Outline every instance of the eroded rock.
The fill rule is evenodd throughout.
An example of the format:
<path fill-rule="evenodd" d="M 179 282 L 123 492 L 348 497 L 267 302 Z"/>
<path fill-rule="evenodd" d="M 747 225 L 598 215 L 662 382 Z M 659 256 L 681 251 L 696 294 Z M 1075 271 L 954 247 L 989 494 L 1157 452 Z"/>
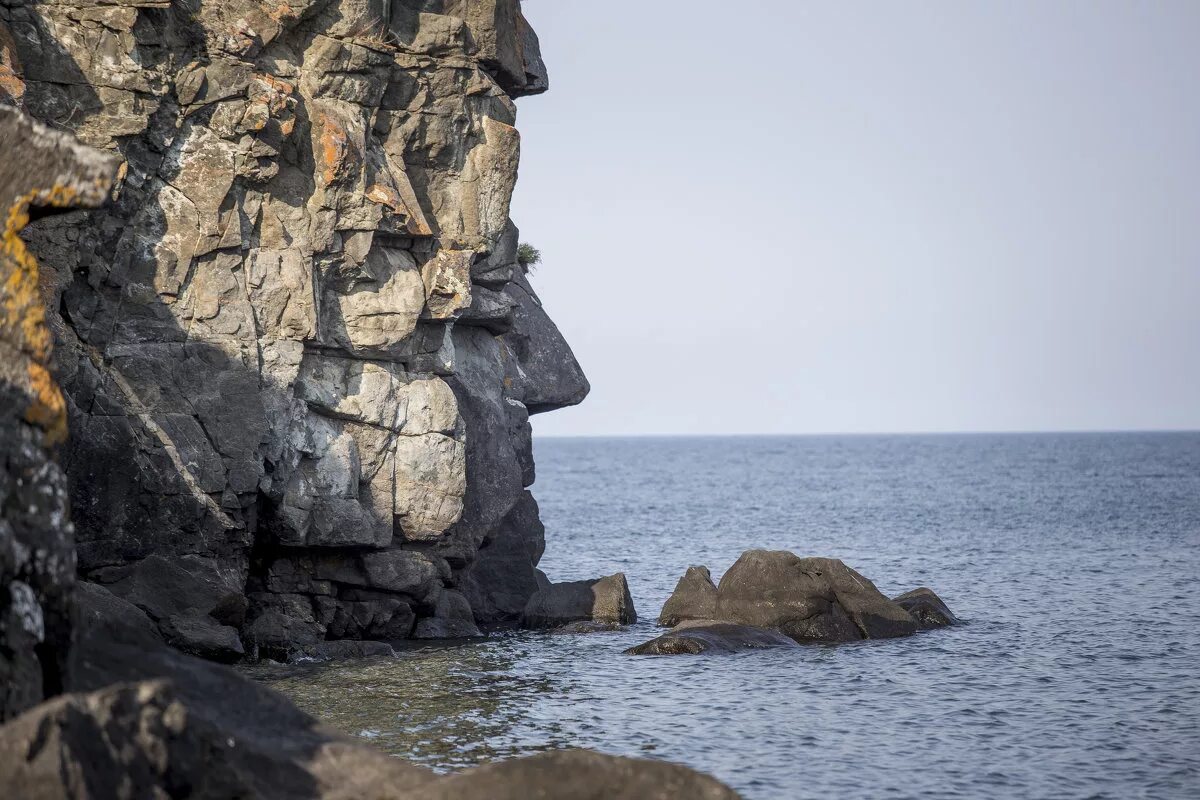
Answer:
<path fill-rule="evenodd" d="M 535 629 L 554 628 L 576 622 L 587 621 L 625 625 L 636 623 L 637 616 L 624 574 L 617 573 L 600 579 L 558 583 L 552 584 L 537 591 L 526 604 L 521 621 L 522 627 Z"/>
<path fill-rule="evenodd" d="M 661 636 L 625 651 L 628 655 L 668 655 L 710 653 L 727 654 L 749 649 L 758 649 L 776 647 L 796 647 L 797 643 L 791 638 L 779 632 L 762 628 L 705 620 L 695 620 L 678 626 Z"/>

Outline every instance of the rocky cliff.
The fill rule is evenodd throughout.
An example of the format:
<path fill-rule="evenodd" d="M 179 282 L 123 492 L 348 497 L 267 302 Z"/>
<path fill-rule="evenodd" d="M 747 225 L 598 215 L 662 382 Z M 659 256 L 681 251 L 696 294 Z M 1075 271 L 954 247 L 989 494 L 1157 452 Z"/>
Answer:
<path fill-rule="evenodd" d="M 71 435 L 62 459 L 71 495 L 80 575 L 146 611 L 166 639 L 184 650 L 228 661 L 254 651 L 277 656 L 329 640 L 457 636 L 517 616 L 537 585 L 535 567 L 545 544 L 534 498 L 529 415 L 576 403 L 589 391 L 586 380 L 517 261 L 518 231 L 508 216 L 519 154 L 514 99 L 548 88 L 537 40 L 515 0 L 295 0 L 288 4 L 249 0 L 0 0 L 0 93 L 37 119 L 113 156 L 120 165 L 111 200 L 102 207 L 36 219 L 23 234 L 44 265 L 40 291 L 57 344 L 52 366 L 46 350 L 31 349 L 26 362 L 60 376 Z"/>

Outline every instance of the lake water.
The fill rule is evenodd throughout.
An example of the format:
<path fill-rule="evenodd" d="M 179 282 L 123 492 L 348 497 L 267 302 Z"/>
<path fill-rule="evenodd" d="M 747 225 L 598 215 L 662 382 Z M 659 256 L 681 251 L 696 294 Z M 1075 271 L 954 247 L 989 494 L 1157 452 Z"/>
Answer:
<path fill-rule="evenodd" d="M 750 798 L 902 797 L 1073 798 L 1200 798 L 1200 434 L 1129 434 L 542 440 L 536 443 L 537 485 L 548 542 L 542 566 L 554 581 L 626 572 L 642 622 L 621 633 L 574 635 L 512 633 L 478 643 L 415 648 L 390 659 L 256 670 L 256 674 L 326 721 L 394 753 L 439 769 L 455 769 L 486 760 L 569 746 L 680 762 L 714 774 Z M 903 639 L 716 656 L 628 657 L 621 650 L 657 635 L 654 618 L 688 564 L 707 564 L 716 580 L 744 549 L 757 547 L 842 558 L 891 596 L 921 585 L 932 586 L 967 624 Z"/>

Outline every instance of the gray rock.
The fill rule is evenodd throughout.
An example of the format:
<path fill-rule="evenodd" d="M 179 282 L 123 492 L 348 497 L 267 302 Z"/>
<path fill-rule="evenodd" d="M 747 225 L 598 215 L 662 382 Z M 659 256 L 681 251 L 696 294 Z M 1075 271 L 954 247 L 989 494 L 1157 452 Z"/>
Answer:
<path fill-rule="evenodd" d="M 154 620 L 162 620 L 174 615 L 190 612 L 209 613 L 213 611 L 234 619 L 238 616 L 240 590 L 234 581 L 223 581 L 214 567 L 199 560 L 170 560 L 157 555 L 152 555 L 133 564 L 97 570 L 93 574 L 109 592 L 143 610 Z M 192 566 L 191 570 L 183 568 L 185 564 Z"/>
<path fill-rule="evenodd" d="M 590 621 L 625 625 L 637 622 L 637 616 L 624 574 L 617 573 L 610 576 L 598 579 L 552 584 L 548 587 L 540 590 L 531 597 L 524 610 L 521 621 L 522 627 L 536 629 L 557 627 L 579 621 Z"/>
<path fill-rule="evenodd" d="M 709 570 L 704 566 L 690 566 L 683 577 L 679 580 L 673 592 L 664 605 L 658 619 L 658 625 L 672 627 L 686 620 L 711 620 L 717 616 L 717 587 L 713 584 Z"/>
<path fill-rule="evenodd" d="M 749 649 L 777 647 L 796 647 L 797 643 L 789 637 L 777 631 L 743 625 L 717 622 L 709 620 L 697 620 L 679 626 L 661 636 L 625 651 L 628 655 L 667 655 L 709 653 L 727 654 Z"/>
<path fill-rule="evenodd" d="M 909 612 L 922 630 L 960 624 L 960 621 L 933 590 L 925 587 L 921 587 L 893 598 L 893 601 Z"/>

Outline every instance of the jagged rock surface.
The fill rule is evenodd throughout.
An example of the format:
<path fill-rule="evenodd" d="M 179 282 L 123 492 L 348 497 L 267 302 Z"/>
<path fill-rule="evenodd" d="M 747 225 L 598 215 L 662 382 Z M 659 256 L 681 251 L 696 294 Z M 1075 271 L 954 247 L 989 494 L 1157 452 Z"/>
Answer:
<path fill-rule="evenodd" d="M 461 634 L 464 602 L 479 623 L 515 619 L 533 590 L 543 534 L 528 486 L 534 479 L 528 415 L 580 402 L 588 383 L 516 260 L 518 233 L 508 214 L 519 154 L 513 99 L 548 88 L 536 40 L 516 0 L 301 0 L 286 5 L 249 0 L 122 0 L 118 2 L 1 0 L 0 95 L 22 103 L 30 114 L 122 158 L 115 201 L 103 209 L 38 221 L 27 236 L 48 267 L 42 288 L 59 345 L 55 365 L 65 390 L 73 435 L 66 456 L 81 573 L 144 609 L 170 640 L 190 651 L 236 655 L 228 627 L 248 649 L 278 654 L 331 639 L 394 638 L 440 630 Z M 136 587 L 166 560 L 206 590 L 155 598 Z"/>
<path fill-rule="evenodd" d="M 52 341 L 39 288 L 43 276 L 19 235 L 35 209 L 42 212 L 73 205 L 95 206 L 105 199 L 117 162 L 37 124 L 2 102 L 21 98 L 23 87 L 12 72 L 11 39 L 0 31 L 0 139 L 5 153 L 0 158 L 0 212 L 4 227 L 0 234 L 0 688 L 0 722 L 60 690 L 71 634 L 70 599 L 75 577 L 75 553 L 67 499 L 67 483 L 56 458 L 68 432 L 64 398 L 49 371 Z"/>

